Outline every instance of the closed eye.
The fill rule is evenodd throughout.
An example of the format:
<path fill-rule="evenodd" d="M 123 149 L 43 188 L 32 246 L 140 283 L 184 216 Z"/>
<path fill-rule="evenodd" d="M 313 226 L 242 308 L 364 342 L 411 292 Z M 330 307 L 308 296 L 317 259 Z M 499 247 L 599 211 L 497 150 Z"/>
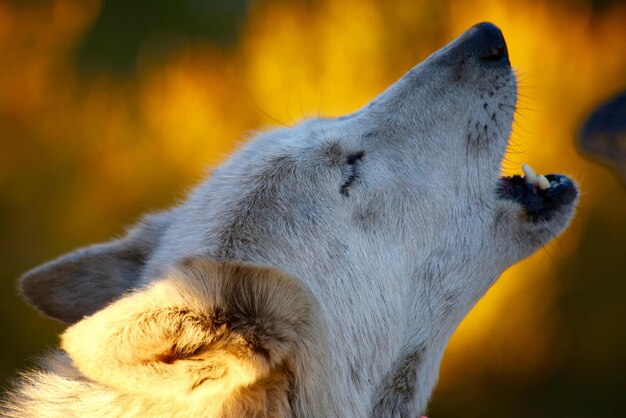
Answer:
<path fill-rule="evenodd" d="M 342 185 L 340 189 L 341 194 L 345 196 L 349 196 L 349 188 L 352 184 L 358 177 L 359 173 L 359 164 L 358 164 L 365 154 L 365 151 L 360 152 L 349 155 L 345 162 L 343 170 L 342 179 Z"/>

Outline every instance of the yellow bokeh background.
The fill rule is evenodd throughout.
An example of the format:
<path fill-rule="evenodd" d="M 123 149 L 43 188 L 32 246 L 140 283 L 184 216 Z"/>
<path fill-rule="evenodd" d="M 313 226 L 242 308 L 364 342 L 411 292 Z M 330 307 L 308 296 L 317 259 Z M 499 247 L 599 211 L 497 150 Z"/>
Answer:
<path fill-rule="evenodd" d="M 511 146 L 502 170 L 507 174 L 519 173 L 521 163 L 529 161 L 538 172 L 564 172 L 579 180 L 583 194 L 579 214 L 566 235 L 508 271 L 463 322 L 446 352 L 439 389 L 443 395 L 480 382 L 480 377 L 490 373 L 530 384 L 562 366 L 570 339 L 559 330 L 565 318 L 557 302 L 573 286 L 562 273 L 565 264 L 578 257 L 591 219 L 600 218 L 610 226 L 624 228 L 625 194 L 616 178 L 600 166 L 581 157 L 574 144 L 578 127 L 595 105 L 626 86 L 626 8 L 617 2 L 597 12 L 583 3 L 524 1 L 426 1 L 324 0 L 304 2 L 253 2 L 236 46 L 227 50 L 203 42 L 184 44 L 174 52 L 155 58 L 154 46 L 138 55 L 136 74 L 122 76 L 104 72 L 85 76 L 77 70 L 72 59 L 77 44 L 97 19 L 102 5 L 96 0 L 0 3 L 0 243 L 5 309 L 3 371 L 6 376 L 25 364 L 28 356 L 56 343 L 53 335 L 61 329 L 20 303 L 13 284 L 19 273 L 75 247 L 111 238 L 141 213 L 172 205 L 206 174 L 205 168 L 217 165 L 256 129 L 292 124 L 311 115 L 341 115 L 359 108 L 426 56 L 477 22 L 488 20 L 500 26 L 507 40 L 511 61 L 520 77 L 520 99 Z"/>

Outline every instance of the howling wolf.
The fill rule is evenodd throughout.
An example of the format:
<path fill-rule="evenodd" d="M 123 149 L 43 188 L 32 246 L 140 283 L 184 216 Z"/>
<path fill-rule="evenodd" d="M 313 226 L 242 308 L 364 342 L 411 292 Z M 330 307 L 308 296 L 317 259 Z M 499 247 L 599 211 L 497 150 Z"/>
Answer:
<path fill-rule="evenodd" d="M 42 370 L 23 373 L 3 403 L 3 414 L 14 417 L 414 417 L 424 412 L 436 381 L 444 347 L 458 324 L 507 267 L 526 257 L 563 231 L 573 216 L 578 194 L 576 185 L 564 175 L 538 175 L 525 165 L 525 176 L 499 177 L 500 165 L 508 142 L 518 92 L 501 31 L 490 22 L 476 25 L 410 71 L 364 108 L 345 117 L 309 119 L 291 128 L 262 133 L 236 153 L 180 205 L 168 211 L 144 217 L 124 238 L 78 250 L 29 272 L 19 281 L 24 295 L 40 312 L 71 325 L 61 336 L 61 347 L 42 361 Z"/>

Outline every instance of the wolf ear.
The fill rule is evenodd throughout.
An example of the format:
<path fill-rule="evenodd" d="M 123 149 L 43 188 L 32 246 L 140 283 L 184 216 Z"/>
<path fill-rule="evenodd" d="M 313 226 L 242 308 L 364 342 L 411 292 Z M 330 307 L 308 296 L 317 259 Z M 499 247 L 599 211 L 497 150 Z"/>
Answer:
<path fill-rule="evenodd" d="M 317 306 L 312 296 L 298 281 L 273 268 L 194 259 L 181 264 L 167 276 L 116 301 L 104 309 L 68 328 L 62 337 L 62 346 L 80 372 L 88 378 L 127 393 L 133 393 L 154 399 L 181 400 L 187 395 L 199 399 L 210 399 L 215 408 L 227 401 L 229 396 L 239 389 L 249 390 L 257 382 L 267 390 L 275 391 L 271 402 L 288 403 L 286 399 L 289 373 L 297 373 L 294 357 L 300 358 L 309 367 L 316 367 L 315 347 L 320 345 Z M 242 411 L 231 416 L 252 416 L 252 410 Z M 248 392 L 237 391 L 239 399 Z M 258 398 L 258 392 L 249 399 Z"/>
<path fill-rule="evenodd" d="M 26 299 L 43 314 L 66 323 L 73 323 L 103 307 L 120 296 L 135 285 L 146 261 L 157 245 L 160 238 L 170 222 L 170 211 L 147 216 L 130 230 L 124 238 L 80 249 L 47 263 L 24 274 L 19 281 L 20 290 Z"/>

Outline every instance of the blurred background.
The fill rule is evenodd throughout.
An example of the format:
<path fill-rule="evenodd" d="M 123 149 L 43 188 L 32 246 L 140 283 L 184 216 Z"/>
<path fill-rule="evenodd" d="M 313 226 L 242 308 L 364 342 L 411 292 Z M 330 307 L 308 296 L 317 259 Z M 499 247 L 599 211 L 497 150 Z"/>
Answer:
<path fill-rule="evenodd" d="M 172 205 L 255 130 L 295 122 L 310 115 L 338 115 L 356 110 L 422 59 L 477 22 L 488 20 L 502 27 L 520 82 L 520 100 L 511 147 L 502 171 L 507 175 L 519 173 L 522 162 L 530 162 L 539 173 L 564 172 L 579 180 L 583 194 L 578 215 L 567 233 L 527 260 L 510 269 L 464 321 L 449 345 L 429 413 L 432 418 L 473 417 L 626 417 L 626 191 L 616 174 L 581 155 L 576 146 L 577 130 L 596 105 L 626 88 L 626 4 L 616 1 L 474 1 L 376 0 L 222 1 L 212 0 L 150 1 L 96 0 L 0 1 L 0 374 L 0 385 L 6 385 L 17 370 L 32 365 L 35 357 L 56 344 L 61 325 L 38 315 L 18 297 L 15 281 L 22 272 L 82 245 L 111 239 L 143 213 Z"/>

